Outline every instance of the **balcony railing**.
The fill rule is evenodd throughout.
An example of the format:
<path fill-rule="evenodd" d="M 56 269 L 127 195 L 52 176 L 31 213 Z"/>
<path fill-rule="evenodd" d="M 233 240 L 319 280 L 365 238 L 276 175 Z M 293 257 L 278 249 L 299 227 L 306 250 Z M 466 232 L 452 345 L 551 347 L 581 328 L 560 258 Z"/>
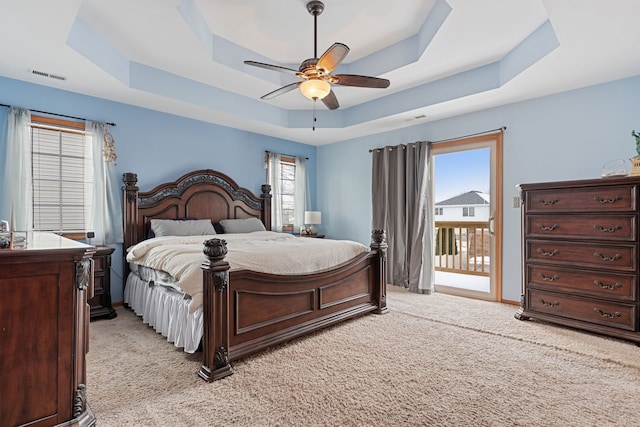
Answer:
<path fill-rule="evenodd" d="M 490 235 L 488 222 L 444 221 L 435 221 L 436 230 L 435 259 L 435 270 L 464 274 L 490 276 Z"/>

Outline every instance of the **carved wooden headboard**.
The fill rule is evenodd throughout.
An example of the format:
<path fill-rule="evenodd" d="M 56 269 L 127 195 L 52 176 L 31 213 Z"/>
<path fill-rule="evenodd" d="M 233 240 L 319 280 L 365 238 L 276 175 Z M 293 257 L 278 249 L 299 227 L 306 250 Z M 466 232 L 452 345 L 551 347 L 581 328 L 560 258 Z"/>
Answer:
<path fill-rule="evenodd" d="M 214 224 L 223 219 L 259 218 L 269 231 L 271 226 L 271 201 L 270 186 L 266 184 L 262 186 L 262 193 L 260 197 L 256 196 L 249 190 L 239 187 L 235 181 L 223 173 L 207 169 L 194 171 L 183 175 L 175 181 L 162 184 L 147 192 L 139 192 L 137 185 L 137 175 L 133 173 L 123 173 L 123 193 L 124 247 L 127 248 L 147 238 L 151 219 L 178 219 L 190 217 L 201 219 L 210 219 Z"/>

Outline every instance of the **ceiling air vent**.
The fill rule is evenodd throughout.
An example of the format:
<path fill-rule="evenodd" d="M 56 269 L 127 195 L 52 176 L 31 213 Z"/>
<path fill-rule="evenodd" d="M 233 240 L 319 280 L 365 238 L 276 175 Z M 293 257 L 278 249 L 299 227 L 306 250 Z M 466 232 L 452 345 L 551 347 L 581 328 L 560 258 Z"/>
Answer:
<path fill-rule="evenodd" d="M 59 80 L 62 81 L 64 81 L 68 79 L 66 77 L 48 73 L 36 70 L 32 70 L 32 74 Z"/>
<path fill-rule="evenodd" d="M 423 119 L 426 118 L 426 115 L 422 114 L 420 115 L 419 115 L 405 119 L 406 122 L 417 120 Z"/>

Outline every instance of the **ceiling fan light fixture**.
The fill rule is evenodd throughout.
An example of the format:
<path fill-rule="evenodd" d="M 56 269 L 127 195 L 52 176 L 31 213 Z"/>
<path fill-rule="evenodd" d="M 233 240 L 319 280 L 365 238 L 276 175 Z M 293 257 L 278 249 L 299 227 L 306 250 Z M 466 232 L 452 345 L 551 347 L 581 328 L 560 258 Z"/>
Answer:
<path fill-rule="evenodd" d="M 292 91 L 299 87 L 303 96 L 314 101 L 314 130 L 315 128 L 315 101 L 320 100 L 330 111 L 339 108 L 339 104 L 331 85 L 371 88 L 387 88 L 390 84 L 389 80 L 376 77 L 348 74 L 332 74 L 342 62 L 350 50 L 346 44 L 337 42 L 332 45 L 319 57 L 317 50 L 317 17 L 324 11 L 324 5 L 322 1 L 312 0 L 307 2 L 307 9 L 314 19 L 314 56 L 302 62 L 298 70 L 286 67 L 253 61 L 243 61 L 248 65 L 295 75 L 304 80 L 288 84 L 262 96 L 261 99 L 269 99 Z"/>
<path fill-rule="evenodd" d="M 310 79 L 305 81 L 300 84 L 300 90 L 303 95 L 308 98 L 312 100 L 318 100 L 322 99 L 328 95 L 331 91 L 331 87 L 329 83 L 323 80 L 315 79 Z"/>

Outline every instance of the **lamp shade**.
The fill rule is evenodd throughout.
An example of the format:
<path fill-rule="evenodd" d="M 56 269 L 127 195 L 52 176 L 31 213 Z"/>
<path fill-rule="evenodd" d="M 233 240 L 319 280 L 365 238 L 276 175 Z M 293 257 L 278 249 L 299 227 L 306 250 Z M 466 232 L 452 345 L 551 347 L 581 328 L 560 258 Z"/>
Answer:
<path fill-rule="evenodd" d="M 304 223 L 307 224 L 315 224 L 313 225 L 321 224 L 321 212 L 319 211 L 305 211 L 304 216 Z"/>
<path fill-rule="evenodd" d="M 306 97 L 310 99 L 322 99 L 330 93 L 331 87 L 329 83 L 323 80 L 315 79 L 310 79 L 303 82 L 299 86 L 302 94 Z"/>

